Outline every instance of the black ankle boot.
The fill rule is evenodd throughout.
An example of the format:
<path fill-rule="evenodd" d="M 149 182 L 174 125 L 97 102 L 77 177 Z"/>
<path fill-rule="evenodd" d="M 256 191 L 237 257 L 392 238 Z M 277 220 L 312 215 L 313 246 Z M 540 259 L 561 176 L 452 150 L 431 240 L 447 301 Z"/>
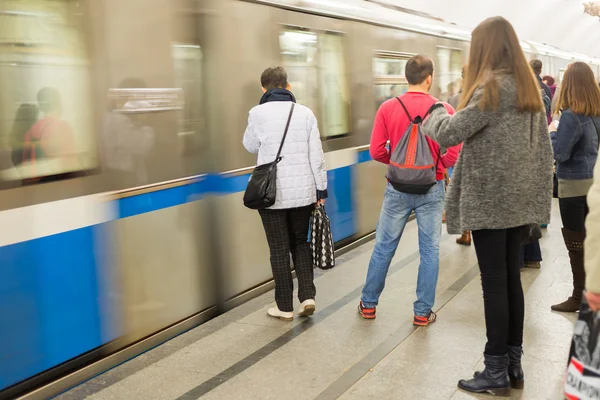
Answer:
<path fill-rule="evenodd" d="M 508 374 L 509 359 L 508 355 L 500 356 L 493 356 L 484 354 L 484 359 L 485 369 L 482 373 L 478 374 L 471 380 L 462 380 L 458 382 L 458 387 L 463 390 L 475 393 L 488 393 L 493 395 L 506 397 L 510 396 L 511 384 Z"/>
<path fill-rule="evenodd" d="M 514 389 L 523 389 L 524 385 L 524 374 L 521 363 L 521 357 L 523 353 L 522 346 L 508 346 L 509 352 L 508 354 L 509 358 L 508 376 L 509 375 L 511 386 Z"/>
<path fill-rule="evenodd" d="M 508 352 L 509 360 L 508 375 L 513 389 L 524 389 L 524 374 L 521 363 L 521 357 L 523 353 L 522 346 L 508 346 L 509 354 Z M 480 370 L 473 375 L 476 377 L 482 373 Z"/>

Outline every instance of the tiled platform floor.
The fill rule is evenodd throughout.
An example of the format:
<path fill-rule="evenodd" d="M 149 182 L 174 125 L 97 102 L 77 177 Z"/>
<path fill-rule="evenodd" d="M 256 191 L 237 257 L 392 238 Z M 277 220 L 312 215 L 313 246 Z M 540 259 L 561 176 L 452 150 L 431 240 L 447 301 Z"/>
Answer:
<path fill-rule="evenodd" d="M 482 398 L 456 390 L 456 382 L 482 366 L 482 352 L 485 341 L 482 296 L 474 249 L 455 245 L 455 238 L 444 233 L 441 246 L 441 265 L 436 306 L 439 310 L 438 321 L 430 327 L 414 329 L 411 323 L 418 259 L 416 223 L 412 222 L 406 230 L 390 272 L 376 320 L 366 321 L 358 317 L 356 310 L 373 243 L 369 243 L 341 257 L 335 269 L 318 275 L 316 280 L 318 312 L 309 320 L 297 318 L 292 324 L 268 318 L 265 311 L 272 305 L 273 293 L 268 293 L 237 308 L 58 397 L 62 400 L 91 398 L 95 400 L 114 399 L 270 399 L 463 399 Z M 513 391 L 513 398 L 532 400 L 562 399 L 561 388 L 575 315 L 563 315 L 550 312 L 550 305 L 564 299 L 569 292 L 571 278 L 567 255 L 560 234 L 560 220 L 555 210 L 554 220 L 541 242 L 544 259 L 541 270 L 523 270 L 522 275 L 526 296 L 525 351 L 526 388 L 522 391 Z"/>

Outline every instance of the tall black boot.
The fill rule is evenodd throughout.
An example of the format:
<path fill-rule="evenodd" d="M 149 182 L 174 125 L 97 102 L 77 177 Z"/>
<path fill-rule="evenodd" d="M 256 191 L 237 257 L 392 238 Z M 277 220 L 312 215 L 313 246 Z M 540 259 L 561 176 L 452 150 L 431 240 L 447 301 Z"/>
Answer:
<path fill-rule="evenodd" d="M 523 352 L 522 346 L 508 346 L 509 352 L 508 354 L 509 358 L 509 362 L 508 373 L 510 380 L 512 389 L 523 389 L 524 385 L 524 374 L 521 363 L 521 359 Z"/>
<path fill-rule="evenodd" d="M 562 312 L 575 312 L 579 311 L 583 294 L 585 287 L 584 250 L 585 232 L 578 232 L 565 229 L 562 229 L 565 244 L 569 253 L 571 268 L 573 276 L 573 290 L 572 294 L 565 302 L 551 306 L 552 310 Z"/>
<path fill-rule="evenodd" d="M 511 384 L 508 373 L 509 361 L 508 355 L 498 356 L 493 356 L 484 354 L 484 359 L 485 369 L 482 373 L 478 374 L 472 379 L 459 381 L 458 387 L 463 390 L 475 393 L 488 393 L 493 395 L 506 397 L 510 396 L 511 388 Z"/>

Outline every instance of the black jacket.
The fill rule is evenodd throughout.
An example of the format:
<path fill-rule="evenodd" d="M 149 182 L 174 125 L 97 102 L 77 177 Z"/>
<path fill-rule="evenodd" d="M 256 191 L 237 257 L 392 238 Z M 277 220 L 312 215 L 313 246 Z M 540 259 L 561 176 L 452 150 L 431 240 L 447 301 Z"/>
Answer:
<path fill-rule="evenodd" d="M 550 119 L 551 113 L 552 93 L 550 88 L 543 82 L 541 77 L 538 75 L 535 77 L 537 77 L 539 84 L 540 88 L 543 89 L 545 96 L 542 96 L 546 110 L 547 117 Z"/>
<path fill-rule="evenodd" d="M 537 78 L 540 86 L 540 88 L 542 88 L 550 100 L 552 100 L 552 92 L 549 86 L 548 86 L 543 82 L 541 77 L 538 74 Z"/>

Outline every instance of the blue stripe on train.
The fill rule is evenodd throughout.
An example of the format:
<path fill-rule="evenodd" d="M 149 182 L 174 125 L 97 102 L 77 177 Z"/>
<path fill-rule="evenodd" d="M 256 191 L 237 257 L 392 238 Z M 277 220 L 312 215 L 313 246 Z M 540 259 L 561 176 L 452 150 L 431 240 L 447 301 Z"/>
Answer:
<path fill-rule="evenodd" d="M 184 204 L 198 200 L 204 195 L 213 191 L 212 184 L 213 180 L 208 177 L 203 177 L 200 181 L 184 185 L 148 193 L 133 196 L 117 200 L 120 219 L 126 218 L 159 210 Z"/>
<path fill-rule="evenodd" d="M 0 320 L 3 328 L 0 332 L 0 390 L 19 382 L 96 348 L 122 335 L 121 327 L 117 325 L 120 302 L 111 275 L 111 266 L 116 264 L 111 258 L 111 225 L 107 223 L 6 246 L 0 248 Z M 148 213 L 198 200 L 209 194 L 225 195 L 244 191 L 250 175 L 234 176 L 209 175 L 194 183 L 117 200 L 119 219 Z M 328 171 L 330 197 L 325 207 L 331 220 L 334 241 L 339 241 L 356 233 L 353 199 L 353 165 Z"/>
<path fill-rule="evenodd" d="M 355 219 L 353 201 L 353 181 L 352 177 L 353 165 L 328 171 L 328 191 L 330 196 L 326 203 L 325 207 L 330 220 L 334 243 L 349 237 L 356 233 Z"/>
<path fill-rule="evenodd" d="M 192 202 L 198 200 L 211 193 L 219 195 L 225 195 L 244 191 L 247 185 L 249 174 L 238 176 L 207 175 L 198 182 L 154 192 L 142 194 L 118 200 L 119 218 L 126 218 Z M 332 233 L 336 242 L 351 236 L 356 232 L 353 202 L 352 180 L 352 165 L 328 171 L 329 191 L 330 196 L 326 208 L 332 224 Z"/>
<path fill-rule="evenodd" d="M 2 325 L 0 332 L 0 390 L 93 349 L 103 344 L 99 302 L 99 295 L 94 246 L 94 227 L 88 227 L 0 248 L 0 257 L 2 264 L 0 283 L 0 318 Z"/>
<path fill-rule="evenodd" d="M 370 154 L 369 150 L 364 150 L 357 153 L 357 162 L 360 163 L 368 162 L 373 160 Z"/>

